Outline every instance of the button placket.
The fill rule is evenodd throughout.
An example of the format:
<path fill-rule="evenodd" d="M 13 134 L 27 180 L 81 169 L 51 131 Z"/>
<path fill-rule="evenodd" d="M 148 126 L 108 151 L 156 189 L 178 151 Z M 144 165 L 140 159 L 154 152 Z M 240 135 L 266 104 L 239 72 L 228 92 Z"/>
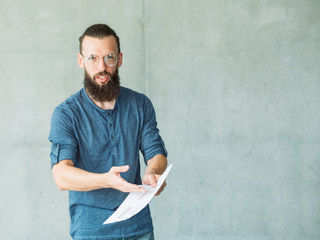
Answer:
<path fill-rule="evenodd" d="M 108 124 L 110 135 L 110 140 L 115 140 L 115 131 L 113 121 L 111 112 L 110 111 L 107 113 L 108 119 Z"/>

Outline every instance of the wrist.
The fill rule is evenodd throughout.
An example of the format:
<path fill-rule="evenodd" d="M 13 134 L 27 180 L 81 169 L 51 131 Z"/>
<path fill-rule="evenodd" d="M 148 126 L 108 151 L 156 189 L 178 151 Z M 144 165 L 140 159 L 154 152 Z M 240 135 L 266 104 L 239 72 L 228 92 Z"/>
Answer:
<path fill-rule="evenodd" d="M 145 174 L 156 174 L 155 168 L 154 170 L 151 166 L 147 166 L 145 172 Z"/>

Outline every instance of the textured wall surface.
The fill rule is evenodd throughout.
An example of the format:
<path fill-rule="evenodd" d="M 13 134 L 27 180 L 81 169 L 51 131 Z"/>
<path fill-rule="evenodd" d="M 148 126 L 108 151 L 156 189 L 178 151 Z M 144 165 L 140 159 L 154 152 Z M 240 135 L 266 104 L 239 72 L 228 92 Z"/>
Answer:
<path fill-rule="evenodd" d="M 78 38 L 89 24 L 106 23 L 115 29 L 120 37 L 125 62 L 120 70 L 121 84 L 144 93 L 152 100 L 156 110 L 160 132 L 169 151 L 169 161 L 174 163 L 165 193 L 151 201 L 156 238 L 160 240 L 214 239 L 219 240 L 320 240 L 320 67 L 320 0 L 241 0 L 237 1 L 199 0 L 148 0 L 44 1 L 0 0 L 0 59 L 1 73 L 0 129 L 1 175 L 0 222 L 1 226 L 0 239 L 50 240 L 69 239 L 68 193 L 58 191 L 53 180 L 50 167 L 48 136 L 52 111 L 59 103 L 82 87 L 83 71 L 77 67 Z"/>

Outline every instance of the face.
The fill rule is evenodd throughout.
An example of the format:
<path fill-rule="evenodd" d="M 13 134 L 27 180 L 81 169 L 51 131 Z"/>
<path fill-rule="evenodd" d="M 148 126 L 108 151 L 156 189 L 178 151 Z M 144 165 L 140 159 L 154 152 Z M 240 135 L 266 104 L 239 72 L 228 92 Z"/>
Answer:
<path fill-rule="evenodd" d="M 78 63 L 80 67 L 85 69 L 85 78 L 84 82 L 86 90 L 93 99 L 99 101 L 108 101 L 113 100 L 116 96 L 118 92 L 119 88 L 119 82 L 118 69 L 122 64 L 122 53 L 118 54 L 118 50 L 116 41 L 113 36 L 109 36 L 101 39 L 92 37 L 86 36 L 83 41 L 82 46 L 82 54 L 78 54 Z M 103 60 L 103 56 L 104 57 L 111 54 L 117 56 L 117 63 L 113 66 L 107 66 Z M 87 57 L 94 55 L 100 57 L 100 60 L 98 64 L 92 64 Z"/>

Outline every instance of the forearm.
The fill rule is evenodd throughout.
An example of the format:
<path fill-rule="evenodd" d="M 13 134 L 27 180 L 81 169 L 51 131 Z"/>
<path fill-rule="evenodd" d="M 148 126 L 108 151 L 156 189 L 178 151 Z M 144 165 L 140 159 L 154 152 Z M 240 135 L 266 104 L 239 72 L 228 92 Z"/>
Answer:
<path fill-rule="evenodd" d="M 147 164 L 146 173 L 150 173 L 157 174 L 161 175 L 165 170 L 167 166 L 167 159 L 164 155 L 160 154 L 157 155 L 149 160 L 148 160 Z"/>
<path fill-rule="evenodd" d="M 63 164 L 59 163 L 53 167 L 53 175 L 57 186 L 60 190 L 83 191 L 88 191 L 103 188 L 107 188 L 108 186 L 106 181 L 106 177 L 102 174 L 91 173 L 75 167 L 70 164 Z"/>
<path fill-rule="evenodd" d="M 145 190 L 137 185 L 128 182 L 122 178 L 120 174 L 128 171 L 130 166 L 126 165 L 127 166 L 112 167 L 109 172 L 103 173 L 91 173 L 81 169 L 74 167 L 72 160 L 64 160 L 53 166 L 53 173 L 55 181 L 57 186 L 60 190 L 79 191 L 89 191 L 104 188 L 113 188 L 123 192 L 145 192 Z"/>

